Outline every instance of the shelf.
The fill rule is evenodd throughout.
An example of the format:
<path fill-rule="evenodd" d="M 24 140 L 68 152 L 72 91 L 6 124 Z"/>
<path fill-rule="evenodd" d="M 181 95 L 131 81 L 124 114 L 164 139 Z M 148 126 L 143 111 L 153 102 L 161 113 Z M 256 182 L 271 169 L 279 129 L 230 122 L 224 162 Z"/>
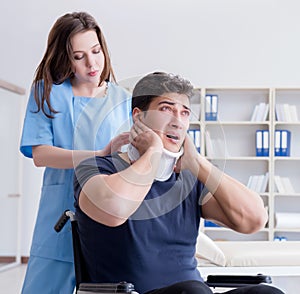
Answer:
<path fill-rule="evenodd" d="M 268 227 L 255 234 L 247 235 L 239 234 L 222 227 L 202 227 L 203 231 L 213 239 L 236 240 L 267 240 L 271 241 L 282 232 L 286 233 L 287 240 L 300 240 L 300 229 L 279 230 L 275 228 L 275 213 L 283 211 L 300 212 L 300 183 L 299 178 L 300 162 L 300 88 L 285 89 L 281 88 L 218 88 L 197 88 L 197 94 L 201 93 L 201 97 L 197 96 L 196 102 L 201 104 L 195 107 L 199 113 L 199 120 L 191 122 L 193 128 L 199 128 L 201 135 L 201 154 L 222 170 L 246 185 L 250 176 L 269 174 L 266 192 L 259 193 L 268 209 L 269 216 Z M 290 156 L 274 156 L 275 136 L 275 130 L 290 130 L 291 134 Z M 267 130 L 269 134 L 269 156 L 256 156 L 256 130 Z M 205 121 L 206 100 L 206 94 L 217 96 L 217 121 Z M 294 190 L 288 190 L 284 193 L 278 193 L 275 184 L 275 176 L 289 180 Z M 284 120 L 277 121 L 277 114 L 284 109 L 285 116 L 281 116 Z M 261 111 L 265 111 L 263 116 L 254 115 L 254 109 Z M 295 121 L 298 113 L 299 120 Z M 286 105 L 281 108 L 281 104 Z"/>
<path fill-rule="evenodd" d="M 240 161 L 268 161 L 270 160 L 269 157 L 261 156 L 260 157 L 254 156 L 249 156 L 225 157 L 210 157 L 206 156 L 207 159 L 210 160 L 219 161 L 217 160 Z"/>
<path fill-rule="evenodd" d="M 253 126 L 262 125 L 268 125 L 271 123 L 267 121 L 250 121 L 246 120 L 244 121 L 206 121 L 205 123 L 207 126 L 212 125 L 225 125 L 223 126 L 230 125 L 236 125 L 241 126 L 246 125 L 244 126 L 250 125 L 248 126 L 255 125 Z"/>
<path fill-rule="evenodd" d="M 273 193 L 273 196 L 276 197 L 300 197 L 300 193 Z"/>

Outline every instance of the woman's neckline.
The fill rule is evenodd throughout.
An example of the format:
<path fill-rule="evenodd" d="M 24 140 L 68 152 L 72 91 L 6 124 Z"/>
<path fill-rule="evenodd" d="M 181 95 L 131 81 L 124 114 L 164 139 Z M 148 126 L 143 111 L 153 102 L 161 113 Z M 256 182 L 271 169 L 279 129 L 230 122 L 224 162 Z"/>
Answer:
<path fill-rule="evenodd" d="M 74 87 L 73 87 L 71 82 L 70 82 L 72 90 L 72 92 L 74 97 L 85 98 L 93 99 L 94 98 L 105 98 L 107 96 L 109 88 L 109 82 L 104 81 L 104 85 L 100 87 L 99 88 L 99 92 L 94 95 L 88 94 L 83 92 L 86 92 L 84 91 L 74 91 Z"/>

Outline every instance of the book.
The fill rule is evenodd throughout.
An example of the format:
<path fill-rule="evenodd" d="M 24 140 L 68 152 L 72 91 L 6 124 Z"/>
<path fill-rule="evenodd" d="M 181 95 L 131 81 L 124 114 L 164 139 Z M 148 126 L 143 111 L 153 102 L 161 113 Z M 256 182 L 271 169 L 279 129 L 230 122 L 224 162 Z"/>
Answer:
<path fill-rule="evenodd" d="M 263 181 L 264 181 L 264 175 L 257 175 L 257 179 L 256 184 L 253 190 L 258 193 L 261 193 Z"/>
<path fill-rule="evenodd" d="M 211 158 L 215 156 L 214 148 L 213 147 L 211 138 L 210 133 L 207 129 L 205 132 L 205 144 L 206 152 L 206 156 L 211 157 Z"/>
<path fill-rule="evenodd" d="M 295 193 L 295 191 L 289 178 L 287 177 L 281 177 L 281 182 L 284 188 L 286 194 L 287 193 L 293 193 L 291 194 Z"/>
<path fill-rule="evenodd" d="M 254 110 L 253 109 L 252 115 L 250 121 L 256 121 L 257 114 L 259 106 L 260 105 L 255 105 Z"/>
<path fill-rule="evenodd" d="M 258 179 L 258 175 L 253 175 L 251 176 L 252 178 L 251 183 L 249 187 L 249 189 L 254 190 L 254 192 L 257 186 Z"/>
<path fill-rule="evenodd" d="M 277 191 L 278 192 L 284 194 L 285 192 L 285 188 L 281 180 L 280 176 L 276 175 L 275 174 L 274 179 L 275 187 Z"/>
<path fill-rule="evenodd" d="M 291 120 L 292 122 L 296 122 L 300 121 L 298 119 L 298 117 L 296 105 L 290 105 L 290 112 Z"/>
<path fill-rule="evenodd" d="M 260 188 L 260 193 L 264 193 L 267 192 L 267 188 L 269 180 L 269 172 L 265 173 L 267 174 L 264 174 L 263 180 Z"/>
<path fill-rule="evenodd" d="M 199 103 L 191 103 L 190 108 L 191 110 L 190 121 L 198 121 L 200 118 L 200 111 L 201 107 Z"/>
<path fill-rule="evenodd" d="M 275 110 L 276 120 L 279 121 L 284 121 L 285 119 L 284 120 L 283 105 L 281 104 L 276 104 L 275 106 Z"/>
<path fill-rule="evenodd" d="M 250 189 L 252 189 L 252 185 L 253 177 L 252 174 L 249 178 L 246 186 Z"/>
<path fill-rule="evenodd" d="M 206 156 L 211 158 L 214 157 L 220 157 L 222 158 L 227 157 L 229 156 L 227 146 L 224 141 L 224 140 L 220 138 L 212 139 L 208 130 L 206 130 L 205 133 L 205 144 Z"/>
<path fill-rule="evenodd" d="M 287 122 L 291 122 L 292 121 L 290 113 L 290 107 L 289 105 L 285 103 L 284 105 L 283 103 L 283 112 L 284 116 L 283 117 L 283 121 Z"/>

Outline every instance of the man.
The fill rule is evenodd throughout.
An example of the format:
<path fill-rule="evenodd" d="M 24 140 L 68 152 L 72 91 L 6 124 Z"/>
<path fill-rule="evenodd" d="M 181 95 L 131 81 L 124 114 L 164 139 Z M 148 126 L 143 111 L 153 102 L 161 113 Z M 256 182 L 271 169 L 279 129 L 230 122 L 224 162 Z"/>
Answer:
<path fill-rule="evenodd" d="M 123 280 L 132 282 L 139 293 L 166 294 L 187 293 L 212 293 L 209 287 L 205 285 L 196 267 L 197 263 L 194 256 L 200 218 L 209 219 L 241 233 L 252 233 L 262 228 L 267 221 L 267 214 L 260 196 L 229 176 L 223 173 L 198 153 L 187 133 L 190 113 L 189 102 L 193 87 L 189 82 L 177 76 L 159 72 L 148 74 L 137 83 L 133 91 L 132 106 L 133 126 L 130 133 L 130 142 L 127 153 L 115 154 L 105 157 L 95 157 L 81 163 L 76 170 L 75 189 L 76 209 L 83 252 L 92 282 L 117 282 Z M 252 286 L 248 291 L 236 290 L 232 293 L 283 293 L 279 290 L 265 285 Z"/>

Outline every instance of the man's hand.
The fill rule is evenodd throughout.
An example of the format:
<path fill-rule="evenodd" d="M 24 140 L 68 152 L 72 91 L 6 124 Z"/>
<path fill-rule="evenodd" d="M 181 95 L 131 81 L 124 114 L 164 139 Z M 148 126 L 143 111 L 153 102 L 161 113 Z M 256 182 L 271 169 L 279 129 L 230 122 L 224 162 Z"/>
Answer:
<path fill-rule="evenodd" d="M 200 155 L 199 154 L 192 140 L 188 134 L 187 134 L 185 138 L 184 145 L 183 143 L 184 152 L 183 154 L 177 162 L 175 168 L 175 172 L 179 173 L 180 171 L 186 169 L 190 169 L 192 172 L 194 168 L 195 169 L 198 170 L 199 168 L 198 163 L 197 165 L 195 158 Z"/>
<path fill-rule="evenodd" d="M 138 119 L 134 124 L 131 129 L 130 132 L 130 141 L 133 146 L 139 151 L 140 156 L 142 156 L 148 149 L 152 147 L 153 150 L 157 150 L 161 152 L 163 148 L 163 144 L 161 139 L 158 134 L 157 134 L 151 129 Z"/>

